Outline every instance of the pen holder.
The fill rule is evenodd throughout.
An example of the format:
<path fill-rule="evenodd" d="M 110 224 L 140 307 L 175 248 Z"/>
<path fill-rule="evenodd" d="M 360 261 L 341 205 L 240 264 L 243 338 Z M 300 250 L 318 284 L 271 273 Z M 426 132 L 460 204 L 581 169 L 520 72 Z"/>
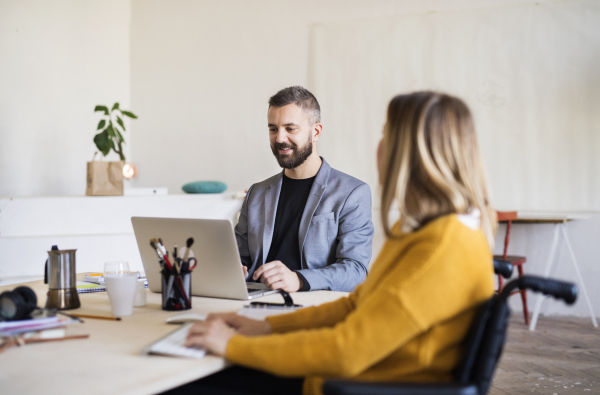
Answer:
<path fill-rule="evenodd" d="M 166 267 L 161 271 L 162 287 L 162 309 L 171 311 L 191 309 L 191 271 L 183 271 L 179 274 L 172 270 L 168 270 Z"/>

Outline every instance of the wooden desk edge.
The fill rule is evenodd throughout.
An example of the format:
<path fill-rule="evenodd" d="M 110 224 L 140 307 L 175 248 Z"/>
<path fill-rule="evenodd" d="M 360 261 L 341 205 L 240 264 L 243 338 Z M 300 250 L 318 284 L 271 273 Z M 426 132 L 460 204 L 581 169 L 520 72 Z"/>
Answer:
<path fill-rule="evenodd" d="M 513 224 L 531 224 L 535 223 L 556 224 L 565 223 L 574 220 L 570 218 L 546 218 L 548 219 L 540 218 L 518 218 L 512 221 Z M 499 223 L 506 223 L 509 221 L 499 221 Z"/>

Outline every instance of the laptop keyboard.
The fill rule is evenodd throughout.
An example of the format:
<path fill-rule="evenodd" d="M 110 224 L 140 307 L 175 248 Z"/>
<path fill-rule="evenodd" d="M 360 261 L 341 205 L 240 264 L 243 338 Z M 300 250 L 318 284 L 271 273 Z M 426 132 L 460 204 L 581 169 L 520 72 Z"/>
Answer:
<path fill-rule="evenodd" d="M 206 351 L 201 348 L 184 347 L 188 332 L 193 323 L 184 324 L 184 325 L 170 334 L 156 342 L 149 347 L 148 353 L 153 354 L 181 357 L 185 357 L 198 359 L 202 358 L 206 355 Z"/>

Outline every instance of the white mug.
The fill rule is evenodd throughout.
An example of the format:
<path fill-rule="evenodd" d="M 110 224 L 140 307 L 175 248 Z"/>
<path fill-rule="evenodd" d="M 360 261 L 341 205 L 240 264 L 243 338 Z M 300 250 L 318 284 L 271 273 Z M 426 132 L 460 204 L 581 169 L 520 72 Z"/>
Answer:
<path fill-rule="evenodd" d="M 146 306 L 147 302 L 147 291 L 145 285 L 145 279 L 139 279 L 137 282 L 136 297 L 135 295 L 134 307 L 141 307 Z"/>
<path fill-rule="evenodd" d="M 117 317 L 132 315 L 133 311 L 133 306 L 136 294 L 137 284 L 137 275 L 134 273 L 121 273 L 119 274 L 110 274 L 105 277 L 105 281 L 113 315 Z"/>

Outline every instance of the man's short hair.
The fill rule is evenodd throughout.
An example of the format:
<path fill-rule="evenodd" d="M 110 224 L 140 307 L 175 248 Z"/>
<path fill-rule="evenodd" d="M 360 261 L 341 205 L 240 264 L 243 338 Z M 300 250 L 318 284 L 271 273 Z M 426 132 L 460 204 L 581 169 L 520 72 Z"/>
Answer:
<path fill-rule="evenodd" d="M 320 106 L 315 96 L 308 90 L 300 86 L 291 86 L 283 89 L 279 91 L 269 99 L 269 107 L 282 107 L 291 104 L 295 104 L 306 112 L 309 118 L 309 121 L 313 124 L 320 122 Z"/>

